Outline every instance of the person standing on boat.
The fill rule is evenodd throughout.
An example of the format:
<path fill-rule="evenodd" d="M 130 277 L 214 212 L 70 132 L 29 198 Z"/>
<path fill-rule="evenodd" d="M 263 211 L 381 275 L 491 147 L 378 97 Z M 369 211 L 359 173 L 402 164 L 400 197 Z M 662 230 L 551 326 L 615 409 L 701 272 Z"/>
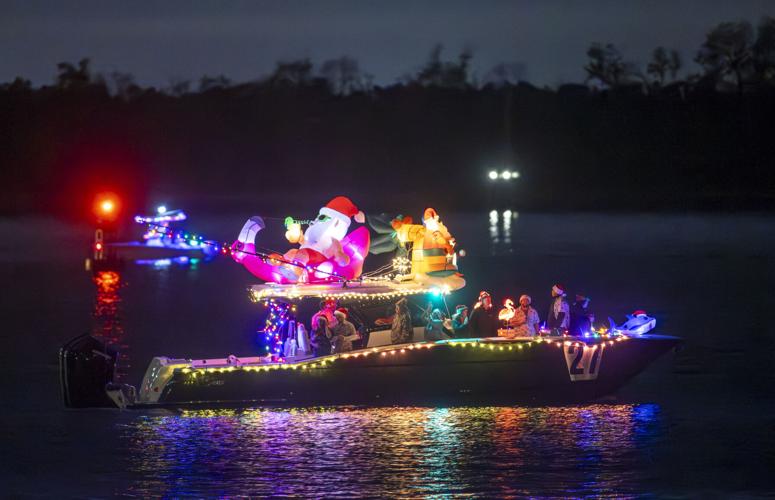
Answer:
<path fill-rule="evenodd" d="M 565 298 L 566 294 L 565 287 L 560 284 L 555 284 L 552 288 L 551 293 L 553 301 L 548 314 L 546 324 L 552 335 L 562 335 L 569 329 L 570 321 L 569 306 Z"/>
<path fill-rule="evenodd" d="M 333 328 L 337 322 L 334 312 L 336 309 L 337 303 L 335 299 L 330 298 L 320 302 L 320 310 L 313 315 L 311 322 L 313 331 L 316 328 L 318 316 L 323 315 L 325 317 L 330 328 Z"/>
<path fill-rule="evenodd" d="M 524 294 L 519 297 L 519 307 L 515 309 L 514 315 L 509 322 L 509 326 L 515 329 L 515 335 L 519 337 L 525 337 L 534 336 L 539 334 L 540 324 L 538 313 L 531 305 L 532 300 L 530 296 Z"/>
<path fill-rule="evenodd" d="M 349 352 L 353 350 L 352 342 L 360 338 L 353 323 L 347 320 L 347 316 L 343 310 L 336 310 L 334 314 L 338 323 L 331 328 L 332 334 L 332 354 L 339 354 L 345 352 Z"/>
<path fill-rule="evenodd" d="M 311 344 L 313 348 L 313 353 L 315 357 L 324 356 L 331 354 L 331 345 L 332 333 L 325 315 L 318 315 L 315 325 L 313 323 L 313 335 L 311 340 Z"/>
<path fill-rule="evenodd" d="M 457 305 L 454 313 L 452 317 L 452 325 L 454 337 L 459 338 L 467 338 L 470 334 L 470 330 L 468 312 L 468 307 L 464 305 Z"/>
<path fill-rule="evenodd" d="M 590 306 L 590 298 L 582 294 L 576 293 L 575 300 L 571 308 L 570 323 L 570 331 L 572 335 L 580 336 L 589 333 L 592 328 L 592 324 L 595 318 L 594 314 Z"/>
<path fill-rule="evenodd" d="M 448 334 L 449 330 L 444 325 L 445 319 L 440 309 L 434 309 L 431 313 L 425 329 L 425 341 L 431 341 L 446 340 L 450 338 Z"/>
<path fill-rule="evenodd" d="M 411 318 L 411 315 L 406 298 L 401 298 L 395 305 L 395 314 L 393 318 L 391 329 L 391 342 L 395 344 L 410 343 L 413 339 L 413 330 Z"/>
<path fill-rule="evenodd" d="M 485 291 L 481 291 L 479 295 L 478 300 L 473 307 L 473 313 L 471 314 L 469 323 L 473 337 L 493 337 L 497 336 L 498 322 L 492 303 L 491 295 Z"/>

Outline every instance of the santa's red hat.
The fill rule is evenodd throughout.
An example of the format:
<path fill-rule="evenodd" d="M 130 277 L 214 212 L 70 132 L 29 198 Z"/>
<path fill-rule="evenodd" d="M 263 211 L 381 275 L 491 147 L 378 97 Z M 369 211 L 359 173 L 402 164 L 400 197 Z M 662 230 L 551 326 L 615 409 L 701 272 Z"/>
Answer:
<path fill-rule="evenodd" d="M 438 217 L 438 215 L 434 208 L 428 207 L 430 208 L 426 208 L 424 212 L 423 219 L 424 220 L 432 219 Z"/>
<path fill-rule="evenodd" d="M 566 295 L 565 286 L 561 284 L 557 284 L 553 285 L 552 290 L 556 295 L 560 296 L 564 296 Z"/>
<path fill-rule="evenodd" d="M 320 213 L 339 219 L 349 225 L 351 216 L 356 222 L 363 223 L 365 220 L 365 216 L 363 212 L 359 210 L 349 198 L 342 196 L 337 196 L 320 209 Z"/>

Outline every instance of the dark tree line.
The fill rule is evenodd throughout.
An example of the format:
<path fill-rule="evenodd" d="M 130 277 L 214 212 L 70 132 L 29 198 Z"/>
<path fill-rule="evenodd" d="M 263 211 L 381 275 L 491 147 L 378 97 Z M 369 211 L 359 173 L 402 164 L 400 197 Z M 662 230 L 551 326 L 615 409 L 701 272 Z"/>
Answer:
<path fill-rule="evenodd" d="M 526 68 L 518 64 L 499 64 L 480 79 L 472 75 L 470 49 L 447 59 L 440 44 L 432 49 L 426 62 L 392 86 L 377 86 L 355 59 L 344 56 L 315 65 L 307 59 L 278 62 L 272 74 L 253 82 L 235 83 L 223 75 L 205 75 L 197 82 L 173 80 L 164 90 L 142 86 L 128 73 L 97 74 L 86 60 L 58 65 L 54 85 L 35 88 L 22 77 L 0 86 L 0 156 L 3 212 L 48 211 L 75 213 L 74 201 L 97 188 L 118 186 L 139 204 L 149 189 L 190 197 L 191 202 L 270 204 L 289 196 L 314 196 L 317 203 L 331 193 L 345 191 L 379 208 L 436 202 L 454 208 L 488 206 L 497 200 L 529 209 L 678 209 L 775 207 L 775 146 L 770 137 L 775 95 L 775 18 L 764 18 L 755 29 L 746 22 L 723 23 L 710 30 L 694 58 L 700 72 L 687 75 L 682 57 L 677 51 L 658 46 L 644 70 L 630 62 L 611 44 L 592 44 L 588 50 L 587 82 L 540 89 L 522 81 Z M 508 188 L 488 181 L 486 171 L 504 167 L 520 170 L 522 176 Z"/>

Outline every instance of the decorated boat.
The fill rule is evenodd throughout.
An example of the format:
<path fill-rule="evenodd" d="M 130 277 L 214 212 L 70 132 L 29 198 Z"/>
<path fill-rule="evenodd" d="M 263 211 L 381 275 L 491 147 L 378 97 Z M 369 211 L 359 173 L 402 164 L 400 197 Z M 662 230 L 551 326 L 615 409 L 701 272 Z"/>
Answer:
<path fill-rule="evenodd" d="M 209 359 L 154 357 L 138 387 L 112 383 L 118 353 L 92 336 L 78 337 L 60 349 L 60 370 L 65 404 L 70 407 L 164 408 L 273 405 L 384 404 L 499 404 L 589 401 L 611 394 L 680 342 L 679 338 L 649 333 L 656 323 L 641 318 L 633 330 L 631 321 L 605 330 L 591 330 L 579 336 L 557 335 L 516 336 L 514 330 L 502 328 L 495 337 L 477 338 L 436 337 L 426 328 L 432 309 L 447 310 L 446 297 L 466 284 L 456 264 L 455 241 L 432 208 L 425 211 L 421 225 L 404 216 L 377 218 L 348 233 L 352 220 L 363 223 L 362 215 L 346 197 L 336 197 L 303 225 L 294 219 L 286 220 L 287 239 L 298 246 L 283 253 L 264 250 L 256 241 L 265 219 L 252 216 L 229 249 L 233 259 L 263 281 L 248 288 L 249 299 L 265 308 L 264 351 L 245 356 L 228 355 Z M 358 328 L 360 339 L 349 349 L 323 354 L 312 352 L 305 319 L 312 314 L 329 317 L 322 322 L 332 321 L 336 309 Z M 398 301 L 411 305 L 410 332 L 398 340 L 392 335 Z M 390 263 L 369 272 L 363 272 L 364 259 L 370 253 L 396 252 Z M 514 314 L 504 314 L 502 319 L 507 322 Z"/>
<path fill-rule="evenodd" d="M 102 230 L 95 232 L 94 253 L 94 260 L 129 260 L 141 265 L 163 266 L 174 265 L 188 265 L 193 259 L 208 260 L 219 253 L 220 245 L 213 241 L 181 228 L 179 224 L 187 220 L 187 214 L 182 210 L 169 210 L 163 206 L 159 206 L 155 215 L 135 215 L 134 222 L 146 226 L 146 230 L 139 241 L 104 241 Z"/>

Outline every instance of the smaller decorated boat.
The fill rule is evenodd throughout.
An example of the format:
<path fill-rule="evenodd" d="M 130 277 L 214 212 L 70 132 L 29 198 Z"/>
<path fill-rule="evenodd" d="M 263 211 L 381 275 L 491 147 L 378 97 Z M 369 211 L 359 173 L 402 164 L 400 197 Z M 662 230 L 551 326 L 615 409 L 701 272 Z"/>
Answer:
<path fill-rule="evenodd" d="M 207 260 L 218 254 L 220 245 L 201 236 L 180 228 L 180 223 L 188 219 L 186 213 L 182 210 L 168 210 L 163 206 L 159 206 L 155 215 L 138 215 L 134 217 L 134 222 L 146 226 L 146 230 L 140 241 L 116 242 L 95 242 L 95 249 L 98 244 L 105 255 L 122 260 L 131 260 L 141 265 L 164 266 L 175 264 L 180 265 L 188 265 L 192 259 Z"/>

